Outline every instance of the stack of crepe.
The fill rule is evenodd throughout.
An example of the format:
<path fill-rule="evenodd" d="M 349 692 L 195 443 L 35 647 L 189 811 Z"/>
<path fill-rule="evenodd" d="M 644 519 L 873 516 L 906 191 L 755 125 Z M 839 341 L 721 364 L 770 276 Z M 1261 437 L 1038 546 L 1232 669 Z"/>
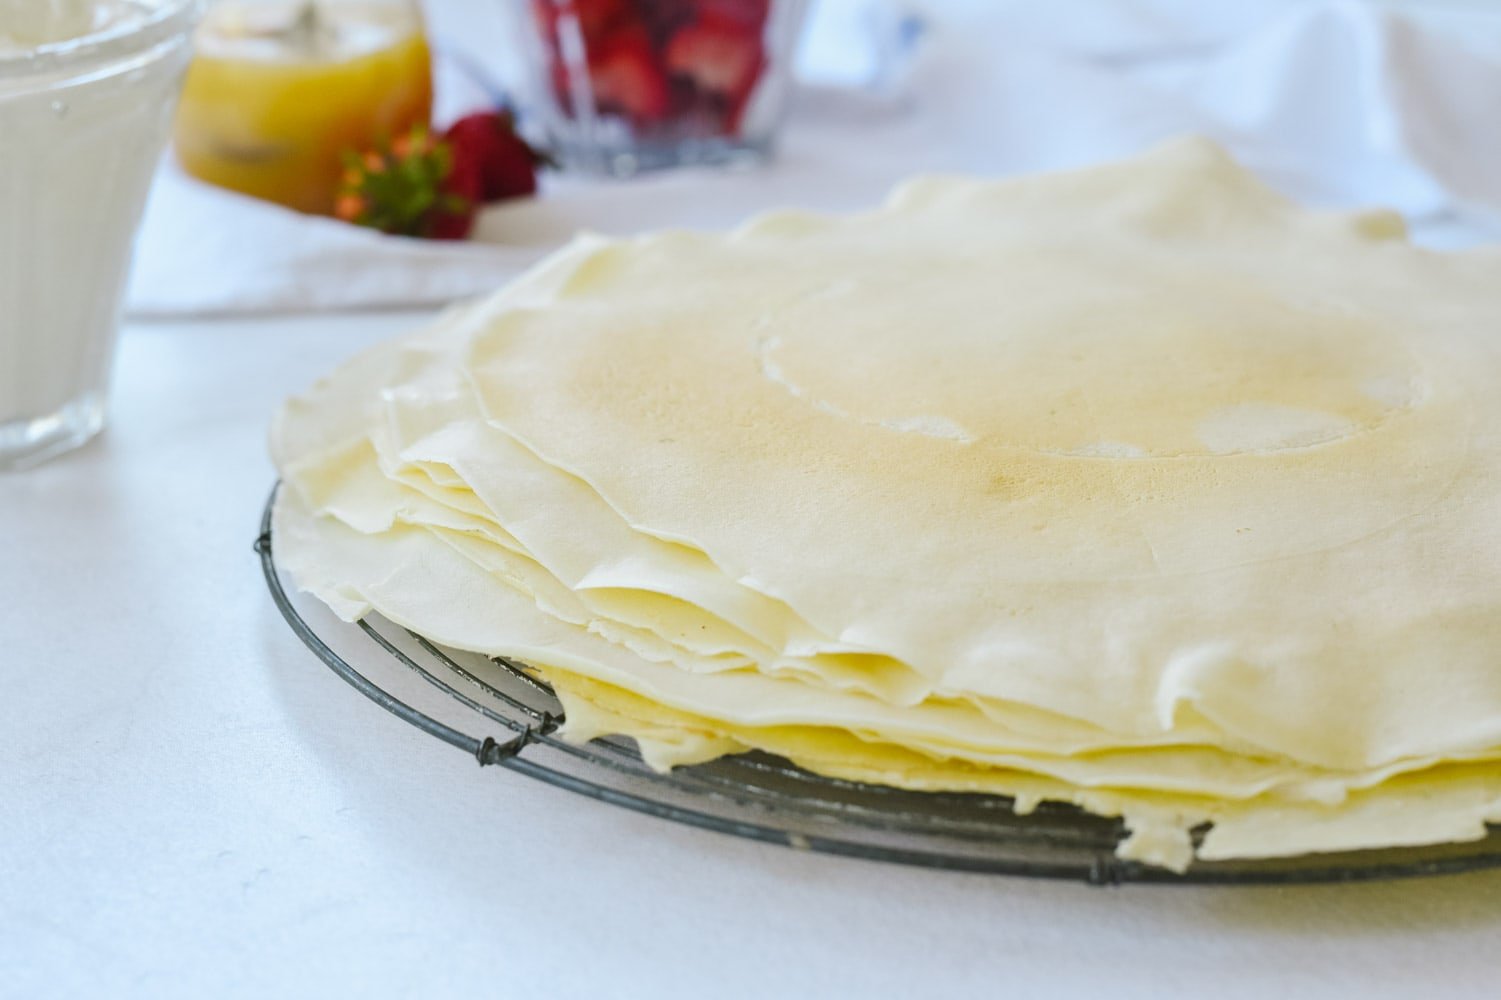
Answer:
<path fill-rule="evenodd" d="M 1016 180 L 916 179 L 873 212 L 841 217 L 782 211 L 725 234 L 668 232 L 622 241 L 583 237 L 489 300 L 450 313 L 429 330 L 367 352 L 283 408 L 272 437 L 283 480 L 274 523 L 277 556 L 298 582 L 348 620 L 376 612 L 439 643 L 526 662 L 558 690 L 570 739 L 625 733 L 661 769 L 757 747 L 822 774 L 913 789 L 975 790 L 1014 796 L 1019 810 L 1053 799 L 1126 820 L 1122 856 L 1181 869 L 1194 858 L 1250 857 L 1482 838 L 1501 803 L 1501 253 L 1434 253 L 1410 246 L 1394 216 L 1311 213 L 1274 195 L 1208 143 L 1185 140 L 1126 163 Z"/>

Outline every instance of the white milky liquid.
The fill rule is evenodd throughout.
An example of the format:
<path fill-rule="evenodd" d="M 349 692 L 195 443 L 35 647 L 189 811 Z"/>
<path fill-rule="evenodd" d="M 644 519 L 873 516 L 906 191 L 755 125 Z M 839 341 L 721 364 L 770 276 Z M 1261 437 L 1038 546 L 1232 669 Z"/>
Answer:
<path fill-rule="evenodd" d="M 128 45 L 108 61 L 54 58 L 71 40 L 139 27 L 164 0 L 0 0 L 0 468 L 33 462 L 88 438 L 100 426 L 123 289 L 135 233 L 154 168 L 164 144 L 179 85 L 190 52 L 187 35 L 167 37 L 148 47 Z"/>

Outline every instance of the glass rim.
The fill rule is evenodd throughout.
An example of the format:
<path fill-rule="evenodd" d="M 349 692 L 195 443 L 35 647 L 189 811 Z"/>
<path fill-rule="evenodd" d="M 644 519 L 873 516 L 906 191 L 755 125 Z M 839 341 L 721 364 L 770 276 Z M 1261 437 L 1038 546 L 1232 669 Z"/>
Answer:
<path fill-rule="evenodd" d="M 12 80 L 66 73 L 70 75 L 97 65 L 110 63 L 149 50 L 161 43 L 189 35 L 204 5 L 204 0 L 156 0 L 142 19 L 132 19 L 72 38 L 48 43 L 13 53 L 0 53 L 0 80 Z"/>

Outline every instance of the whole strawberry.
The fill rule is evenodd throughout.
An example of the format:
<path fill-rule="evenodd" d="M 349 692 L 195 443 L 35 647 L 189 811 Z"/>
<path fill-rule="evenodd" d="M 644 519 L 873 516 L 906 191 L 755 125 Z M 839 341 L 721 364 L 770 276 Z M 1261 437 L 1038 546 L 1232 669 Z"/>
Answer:
<path fill-rule="evenodd" d="M 516 132 L 514 118 L 508 110 L 472 113 L 454 122 L 444 134 L 444 141 L 452 148 L 455 161 L 472 163 L 480 178 L 480 197 L 486 203 L 533 194 L 537 187 L 537 168 L 549 162 L 546 156 L 529 146 Z"/>
<path fill-rule="evenodd" d="M 474 160 L 456 155 L 450 144 L 434 137 L 427 129 L 419 126 L 378 149 L 347 154 L 334 214 L 343 220 L 391 234 L 435 239 L 458 240 L 468 236 L 483 192 L 483 179 Z"/>

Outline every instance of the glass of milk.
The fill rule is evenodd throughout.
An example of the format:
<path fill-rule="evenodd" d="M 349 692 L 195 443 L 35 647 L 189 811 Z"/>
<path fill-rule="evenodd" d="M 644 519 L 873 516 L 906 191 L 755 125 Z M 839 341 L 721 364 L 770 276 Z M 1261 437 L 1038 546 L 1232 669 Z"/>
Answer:
<path fill-rule="evenodd" d="M 134 238 L 154 170 L 166 139 L 201 0 L 0 0 L 0 470 L 28 467 L 84 443 L 103 427 L 108 378 Z"/>

